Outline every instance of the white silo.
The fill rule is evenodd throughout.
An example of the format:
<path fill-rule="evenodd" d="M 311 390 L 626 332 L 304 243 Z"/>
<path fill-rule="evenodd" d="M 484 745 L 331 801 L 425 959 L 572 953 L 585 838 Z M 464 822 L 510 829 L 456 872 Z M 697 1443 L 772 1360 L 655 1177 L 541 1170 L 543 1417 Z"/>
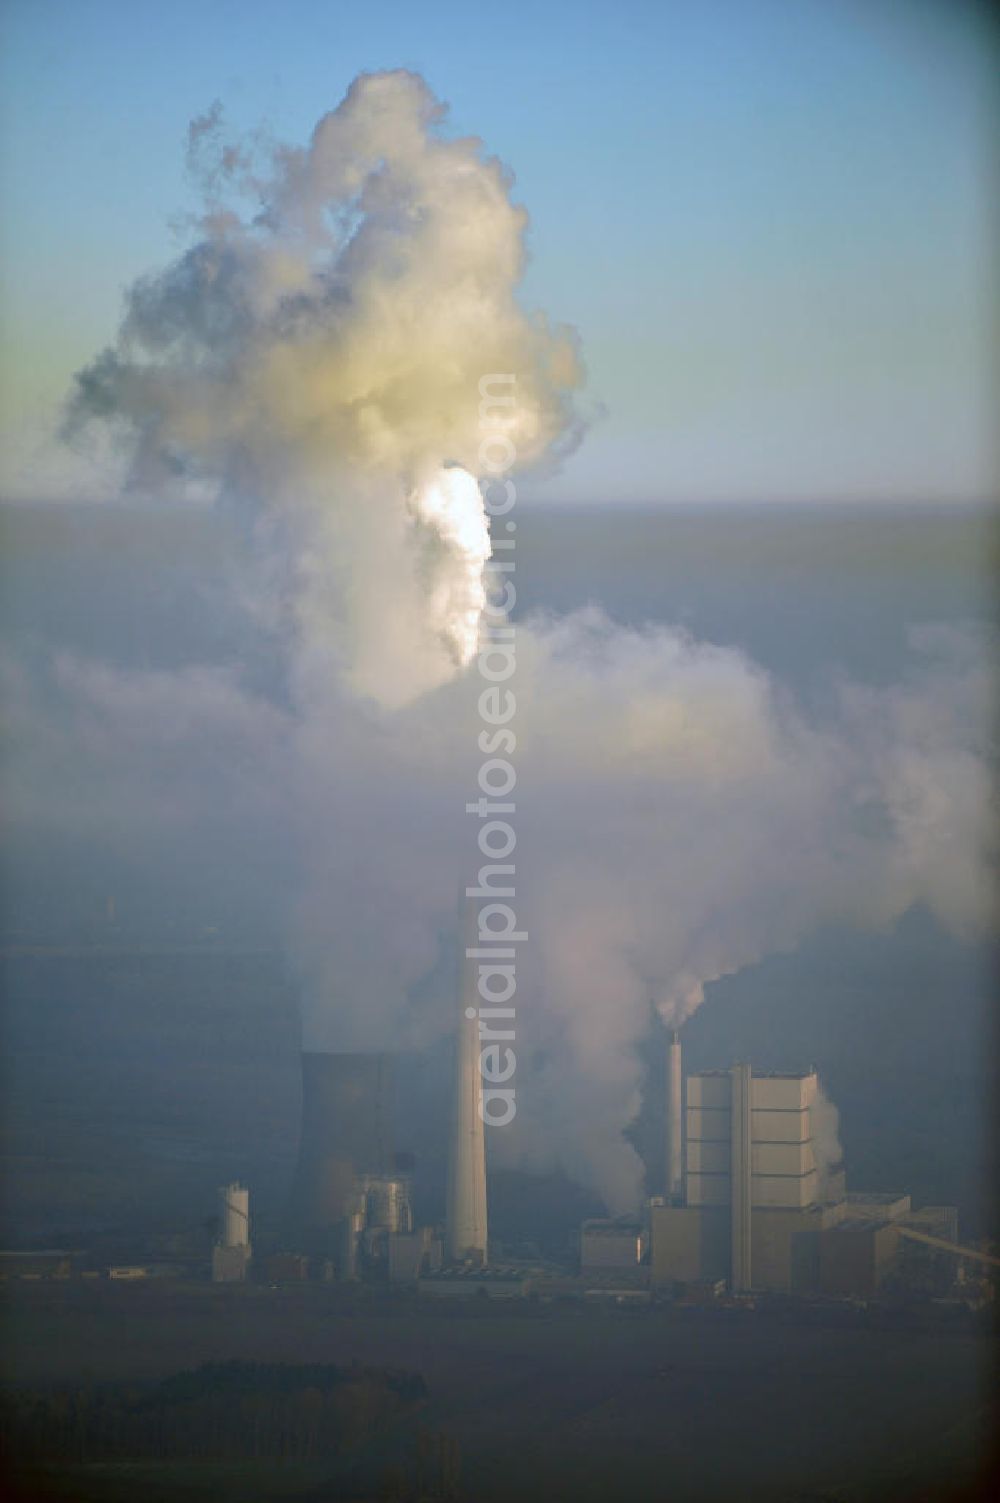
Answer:
<path fill-rule="evenodd" d="M 220 1188 L 220 1227 L 219 1244 L 226 1248 L 249 1248 L 250 1243 L 249 1228 L 249 1190 L 237 1181 Z"/>
<path fill-rule="evenodd" d="M 221 1187 L 218 1192 L 219 1197 L 218 1236 L 212 1251 L 212 1277 L 214 1282 L 237 1282 L 246 1278 L 250 1263 L 251 1253 L 249 1230 L 249 1190 L 237 1181 Z"/>

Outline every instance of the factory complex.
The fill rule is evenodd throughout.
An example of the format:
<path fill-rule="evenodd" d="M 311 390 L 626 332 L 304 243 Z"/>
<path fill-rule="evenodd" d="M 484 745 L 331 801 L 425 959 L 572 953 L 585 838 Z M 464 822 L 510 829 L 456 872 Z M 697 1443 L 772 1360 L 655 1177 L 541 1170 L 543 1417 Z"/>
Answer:
<path fill-rule="evenodd" d="M 474 1002 L 473 980 L 467 962 L 461 968 L 444 1226 L 419 1225 L 404 1157 L 394 1152 L 392 1125 L 393 1058 L 385 1053 L 308 1053 L 303 1056 L 302 1135 L 288 1224 L 293 1251 L 266 1260 L 260 1276 L 276 1281 L 309 1277 L 408 1284 L 429 1298 L 555 1296 L 562 1293 L 593 1299 L 750 1300 L 760 1294 L 869 1301 L 896 1287 L 940 1299 L 963 1287 L 967 1297 L 985 1298 L 999 1262 L 992 1252 L 960 1245 L 955 1206 L 913 1207 L 906 1192 L 849 1194 L 833 1122 L 836 1114 L 823 1094 L 816 1071 L 756 1074 L 749 1063 L 684 1076 L 680 1037 L 673 1031 L 666 1046 L 664 1176 L 662 1193 L 652 1196 L 628 1218 L 585 1220 L 579 1230 L 576 1267 L 530 1266 L 490 1255 L 481 1059 L 483 1037 Z M 221 1222 L 226 1231 L 213 1261 L 213 1277 L 222 1280 L 245 1278 L 250 1268 L 245 1192 L 222 1190 Z"/>
<path fill-rule="evenodd" d="M 963 1246 L 954 1205 L 913 1206 L 905 1187 L 884 1193 L 849 1193 L 835 1129 L 836 1115 L 815 1071 L 755 1073 L 748 1062 L 685 1076 L 678 1033 L 666 1039 L 663 1063 L 664 1139 L 654 1192 L 625 1217 L 586 1219 L 564 1257 L 520 1259 L 489 1235 L 483 1060 L 491 1035 L 476 1005 L 475 976 L 466 957 L 460 966 L 443 1223 L 422 1219 L 413 1184 L 413 1155 L 400 1150 L 394 1124 L 396 1059 L 387 1052 L 303 1052 L 299 1155 L 280 1228 L 255 1248 L 250 1187 L 235 1181 L 219 1188 L 209 1258 L 142 1262 L 129 1247 L 121 1260 L 99 1269 L 83 1254 L 58 1250 L 0 1255 L 0 1278 L 106 1277 L 121 1283 L 208 1273 L 217 1285 L 319 1283 L 405 1287 L 430 1300 L 560 1298 L 631 1303 L 660 1299 L 686 1304 L 751 1303 L 760 1297 L 865 1302 L 898 1295 L 979 1305 L 991 1298 L 999 1261 L 993 1248 Z"/>
<path fill-rule="evenodd" d="M 952 1206 L 930 1206 L 914 1211 L 907 1193 L 847 1193 L 844 1166 L 826 1157 L 831 1145 L 823 1142 L 821 1093 L 816 1072 L 754 1074 L 748 1064 L 692 1075 L 683 1084 L 677 1034 L 671 1038 L 668 1068 L 668 1182 L 665 1195 L 652 1197 L 640 1222 L 585 1222 L 581 1237 L 581 1273 L 607 1275 L 612 1268 L 647 1281 L 652 1290 L 697 1298 L 713 1292 L 746 1297 L 757 1293 L 873 1299 L 894 1281 L 941 1294 L 971 1265 L 981 1269 L 997 1265 L 989 1254 L 958 1245 L 957 1209 Z"/>
<path fill-rule="evenodd" d="M 445 1226 L 417 1224 L 408 1177 L 399 1170 L 391 1135 L 392 1057 L 383 1053 L 307 1054 L 303 1058 L 303 1136 L 289 1215 L 289 1249 L 252 1264 L 247 1190 L 234 1184 L 220 1190 L 219 1239 L 213 1253 L 212 1277 L 221 1283 L 255 1277 L 276 1284 L 312 1279 L 406 1285 L 429 1299 L 559 1297 L 626 1302 L 665 1298 L 689 1304 L 742 1301 L 769 1295 L 868 1302 L 894 1290 L 940 1299 L 961 1292 L 969 1303 L 983 1301 L 1000 1262 L 991 1252 L 959 1244 L 956 1208 L 948 1206 L 913 1207 L 908 1193 L 847 1193 L 843 1166 L 829 1157 L 832 1142 L 824 1141 L 824 1101 L 816 1071 L 756 1074 L 747 1063 L 684 1077 L 677 1034 L 668 1045 L 666 1185 L 630 1217 L 585 1220 L 579 1229 L 577 1266 L 534 1265 L 491 1258 L 487 1233 L 487 1175 L 475 1033 L 463 1014 L 458 1041 Z"/>

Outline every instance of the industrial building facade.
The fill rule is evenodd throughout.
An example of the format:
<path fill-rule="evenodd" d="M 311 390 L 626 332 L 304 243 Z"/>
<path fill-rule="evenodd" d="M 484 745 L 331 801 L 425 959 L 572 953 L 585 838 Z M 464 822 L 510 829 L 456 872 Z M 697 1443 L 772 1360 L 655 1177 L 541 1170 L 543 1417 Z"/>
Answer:
<path fill-rule="evenodd" d="M 895 1194 L 847 1195 L 843 1170 L 823 1163 L 817 1154 L 819 1082 L 815 1071 L 754 1075 L 746 1063 L 691 1076 L 687 1080 L 684 1117 L 684 1179 L 680 1189 L 650 1202 L 653 1287 L 725 1282 L 733 1292 L 765 1291 L 859 1297 L 874 1296 L 898 1264 L 901 1243 L 936 1234 L 942 1246 L 956 1241 L 957 1229 L 954 1207 L 929 1207 L 914 1213 L 908 1196 Z M 676 1142 L 680 1117 L 677 1063 L 671 1061 L 667 1142 Z"/>
<path fill-rule="evenodd" d="M 817 1277 L 820 1233 L 842 1219 L 844 1207 L 842 1182 L 822 1187 L 816 1155 L 813 1110 L 819 1090 L 815 1071 L 754 1076 L 749 1065 L 739 1064 L 730 1069 L 693 1075 L 687 1081 L 683 1195 L 651 1204 L 654 1283 L 725 1281 L 737 1292 L 758 1288 L 789 1290 L 811 1286 Z"/>

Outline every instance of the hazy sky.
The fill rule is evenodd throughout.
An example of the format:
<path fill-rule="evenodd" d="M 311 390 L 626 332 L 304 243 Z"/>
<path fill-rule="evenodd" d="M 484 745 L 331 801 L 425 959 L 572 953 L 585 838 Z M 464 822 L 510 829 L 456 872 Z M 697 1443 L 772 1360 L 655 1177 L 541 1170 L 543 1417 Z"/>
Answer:
<path fill-rule="evenodd" d="M 63 461 L 31 456 L 71 375 L 114 334 L 126 284 L 178 252 L 171 219 L 191 204 L 182 172 L 186 124 L 218 97 L 236 128 L 266 124 L 278 138 L 301 142 L 360 70 L 401 65 L 420 70 L 451 107 L 454 130 L 476 134 L 512 168 L 532 219 L 526 299 L 581 330 L 598 420 L 582 449 L 543 493 L 580 500 L 855 497 L 951 499 L 982 497 L 995 490 L 989 431 L 992 410 L 991 138 L 996 136 L 996 37 L 971 5 L 876 0 L 710 0 L 704 4 L 508 2 L 501 7 L 313 0 L 250 4 L 243 0 L 7 0 L 2 13 L 2 328 L 3 492 L 23 496 L 75 484 Z"/>

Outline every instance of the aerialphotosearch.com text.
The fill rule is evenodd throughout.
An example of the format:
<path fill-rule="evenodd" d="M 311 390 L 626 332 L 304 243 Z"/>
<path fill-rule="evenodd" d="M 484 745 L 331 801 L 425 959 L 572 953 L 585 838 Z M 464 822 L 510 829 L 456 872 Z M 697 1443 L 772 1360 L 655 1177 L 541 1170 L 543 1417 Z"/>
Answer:
<path fill-rule="evenodd" d="M 513 760 L 517 742 L 512 724 L 516 711 L 516 696 L 509 684 L 516 667 L 516 629 L 509 617 L 516 602 L 515 571 L 515 485 L 508 473 L 516 461 L 516 449 L 508 431 L 515 404 L 515 375 L 489 374 L 479 379 L 479 420 L 481 439 L 478 450 L 480 482 L 491 530 L 492 556 L 486 566 L 486 602 L 481 624 L 477 668 L 484 685 L 477 700 L 481 726 L 477 744 L 483 759 L 478 772 L 479 798 L 466 804 L 466 812 L 480 820 L 477 841 L 481 863 L 475 886 L 465 888 L 466 899 L 479 901 L 476 945 L 465 950 L 466 960 L 477 962 L 478 1006 L 466 1008 L 466 1018 L 478 1020 L 483 1086 L 479 1111 L 487 1127 L 507 1126 L 516 1115 L 515 1070 L 517 945 L 527 940 L 527 931 L 519 930 L 513 903 L 516 897 L 515 767 Z"/>

